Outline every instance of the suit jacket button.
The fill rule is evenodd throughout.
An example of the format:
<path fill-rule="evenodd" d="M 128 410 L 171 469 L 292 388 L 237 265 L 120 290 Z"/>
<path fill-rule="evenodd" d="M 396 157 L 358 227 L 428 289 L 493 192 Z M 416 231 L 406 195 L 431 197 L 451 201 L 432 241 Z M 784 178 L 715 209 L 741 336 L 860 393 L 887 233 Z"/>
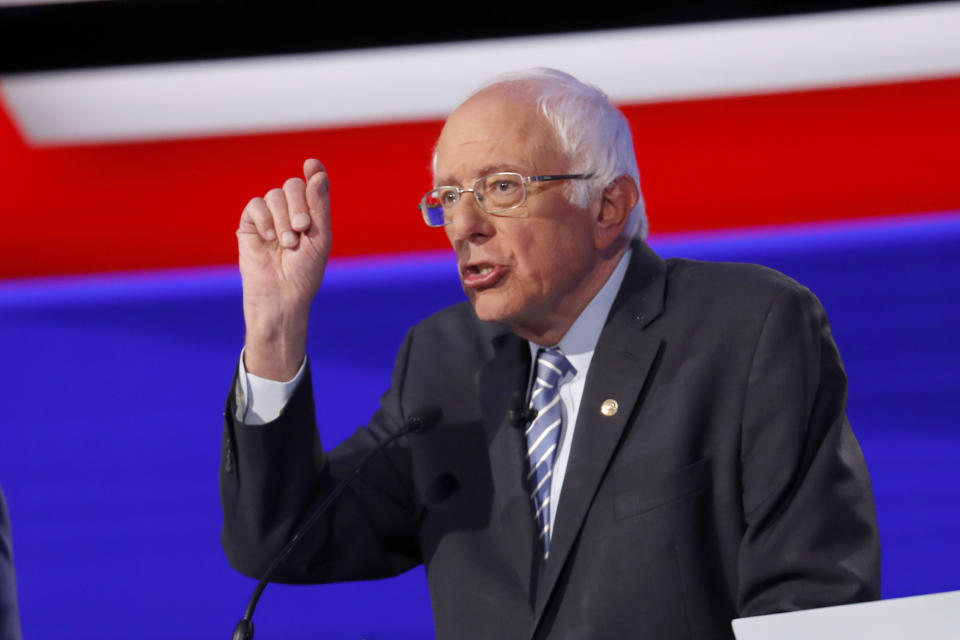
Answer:
<path fill-rule="evenodd" d="M 604 416 L 611 417 L 615 415 L 618 412 L 619 406 L 616 400 L 612 399 L 608 399 L 602 402 L 600 411 Z"/>

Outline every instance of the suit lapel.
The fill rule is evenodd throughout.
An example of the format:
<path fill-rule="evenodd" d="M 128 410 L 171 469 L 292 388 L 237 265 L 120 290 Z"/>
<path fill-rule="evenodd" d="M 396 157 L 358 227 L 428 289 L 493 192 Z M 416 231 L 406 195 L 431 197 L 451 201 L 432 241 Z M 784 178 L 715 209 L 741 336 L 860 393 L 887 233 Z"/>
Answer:
<path fill-rule="evenodd" d="M 536 596 L 535 631 L 584 522 L 594 497 L 633 413 L 660 348 L 660 340 L 642 331 L 662 310 L 665 281 L 665 266 L 662 260 L 643 243 L 637 242 L 623 283 L 609 314 L 592 359 L 587 376 L 551 539 L 550 554 Z M 606 400 L 616 400 L 617 412 L 609 416 L 601 412 L 601 407 Z"/>
<path fill-rule="evenodd" d="M 499 529 L 497 537 L 502 540 L 516 570 L 520 582 L 526 590 L 532 605 L 531 578 L 534 562 L 535 529 L 531 504 L 524 487 L 525 465 L 525 451 L 523 431 L 512 426 L 507 417 L 511 398 L 517 392 L 523 393 L 528 383 L 530 364 L 529 343 L 512 333 L 506 332 L 493 338 L 494 357 L 480 369 L 478 381 L 484 427 L 487 434 L 494 489 L 492 529 Z"/>

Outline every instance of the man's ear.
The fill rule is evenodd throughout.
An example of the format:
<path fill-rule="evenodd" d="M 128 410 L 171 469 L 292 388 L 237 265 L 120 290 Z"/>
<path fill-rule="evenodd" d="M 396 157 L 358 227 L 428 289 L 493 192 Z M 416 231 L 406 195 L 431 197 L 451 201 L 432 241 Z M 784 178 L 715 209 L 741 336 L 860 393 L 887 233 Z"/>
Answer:
<path fill-rule="evenodd" d="M 630 213 L 638 201 L 640 196 L 637 184 L 630 175 L 622 174 L 615 179 L 604 189 L 599 211 L 596 215 L 595 234 L 595 248 L 601 251 L 607 249 L 620 235 L 627 222 Z"/>

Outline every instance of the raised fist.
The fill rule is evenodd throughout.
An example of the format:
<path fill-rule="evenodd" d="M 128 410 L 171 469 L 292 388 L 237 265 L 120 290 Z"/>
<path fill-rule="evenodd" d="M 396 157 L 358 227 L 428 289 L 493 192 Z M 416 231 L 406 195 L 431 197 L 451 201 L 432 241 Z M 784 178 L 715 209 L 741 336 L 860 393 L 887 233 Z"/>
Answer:
<path fill-rule="evenodd" d="M 310 305 L 321 283 L 330 250 L 329 182 L 323 166 L 317 159 L 307 159 L 303 165 L 304 179 L 290 178 L 279 188 L 272 189 L 263 196 L 251 199 L 243 211 L 237 232 L 246 326 L 245 362 L 248 372 L 272 379 L 289 379 L 298 369 L 304 353 Z"/>

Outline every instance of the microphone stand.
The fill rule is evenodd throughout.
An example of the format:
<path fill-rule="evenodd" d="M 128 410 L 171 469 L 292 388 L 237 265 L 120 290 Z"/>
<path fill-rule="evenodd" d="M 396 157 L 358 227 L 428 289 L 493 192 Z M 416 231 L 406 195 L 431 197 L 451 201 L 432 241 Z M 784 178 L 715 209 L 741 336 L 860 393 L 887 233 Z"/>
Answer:
<path fill-rule="evenodd" d="M 355 466 L 349 475 L 341 480 L 330 494 L 311 512 L 309 516 L 298 528 L 264 572 L 257 585 L 248 603 L 244 616 L 235 627 L 232 640 L 252 640 L 254 631 L 252 617 L 258 601 L 266 586 L 280 565 L 297 545 L 308 530 L 314 525 L 359 473 L 370 459 L 388 445 L 401 437 L 414 433 L 421 433 L 428 430 L 438 424 L 442 418 L 442 411 L 437 407 L 428 407 L 412 413 L 401 428 L 381 442 L 374 448 L 367 452 Z"/>

